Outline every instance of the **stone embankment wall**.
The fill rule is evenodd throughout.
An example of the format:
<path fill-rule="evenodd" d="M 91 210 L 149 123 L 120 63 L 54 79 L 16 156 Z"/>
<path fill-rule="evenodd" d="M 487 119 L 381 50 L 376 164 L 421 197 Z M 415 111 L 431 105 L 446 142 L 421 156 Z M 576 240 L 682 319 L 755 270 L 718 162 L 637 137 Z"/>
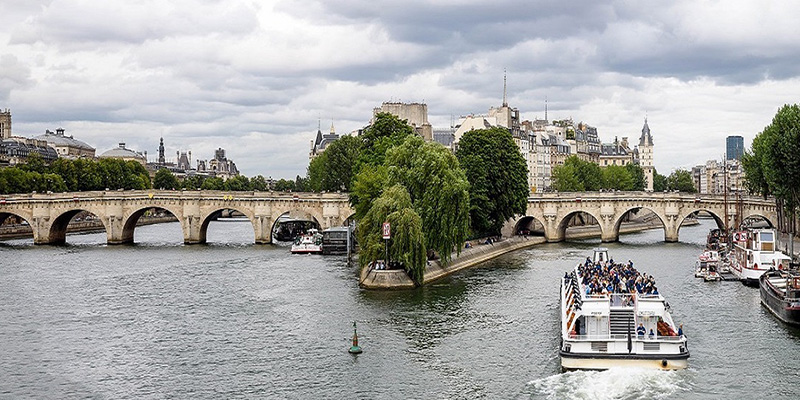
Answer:
<path fill-rule="evenodd" d="M 498 241 L 491 245 L 481 244 L 477 241 L 470 242 L 472 247 L 463 249 L 459 255 L 453 254 L 450 262 L 445 268 L 437 261 L 431 261 L 424 272 L 423 285 L 450 275 L 456 272 L 479 264 L 506 253 L 547 242 L 545 238 L 540 236 L 515 236 Z M 364 268 L 361 272 L 359 277 L 360 287 L 367 289 L 411 289 L 415 287 L 414 283 L 403 270 L 375 270 Z M 637 232 L 652 229 L 663 229 L 663 225 L 658 217 L 643 220 L 621 223 L 620 232 L 625 233 Z M 571 239 L 579 239 L 597 237 L 601 236 L 599 225 L 582 227 L 572 227 L 568 236 Z M 695 219 L 686 219 L 683 226 L 694 225 L 699 222 Z"/>
<path fill-rule="evenodd" d="M 423 279 L 423 285 L 450 275 L 455 272 L 474 266 L 506 253 L 546 242 L 543 237 L 517 237 L 504 239 L 491 244 L 474 244 L 479 241 L 470 242 L 472 247 L 463 249 L 459 255 L 453 254 L 451 261 L 445 268 L 439 261 L 431 261 L 424 272 Z M 411 289 L 415 287 L 414 283 L 403 270 L 374 270 L 365 268 L 360 275 L 360 286 L 367 289 Z"/>
<path fill-rule="evenodd" d="M 31 227 L 26 225 L 11 225 L 0 227 L 0 240 L 24 238 L 32 238 L 33 235 Z M 72 222 L 68 225 L 67 232 L 72 233 L 79 233 L 100 232 L 106 230 L 100 220 L 87 220 L 89 221 Z M 137 226 L 149 225 L 153 224 L 178 221 L 176 217 L 170 216 L 162 217 L 141 217 L 137 222 Z"/>

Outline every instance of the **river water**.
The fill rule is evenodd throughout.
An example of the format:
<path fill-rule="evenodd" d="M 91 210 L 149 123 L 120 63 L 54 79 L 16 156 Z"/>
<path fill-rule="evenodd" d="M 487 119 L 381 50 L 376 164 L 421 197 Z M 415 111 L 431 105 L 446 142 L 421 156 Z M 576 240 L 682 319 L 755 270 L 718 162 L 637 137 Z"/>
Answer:
<path fill-rule="evenodd" d="M 705 283 L 693 277 L 693 263 L 713 222 L 703 219 L 699 226 L 681 228 L 680 243 L 663 243 L 663 230 L 621 236 L 621 242 L 607 246 L 615 260 L 633 259 L 639 270 L 656 276 L 659 289 L 672 305 L 673 318 L 684 325 L 691 353 L 689 370 L 674 372 L 627 369 L 598 372 L 559 373 L 558 279 L 598 244 L 591 241 L 543 245 L 503 256 L 424 288 L 399 292 L 369 292 L 358 289 L 355 270 L 341 257 L 290 255 L 287 246 L 252 245 L 253 233 L 248 222 L 214 222 L 209 229 L 209 245 L 184 246 L 178 223 L 137 227 L 136 245 L 105 246 L 105 234 L 72 235 L 65 246 L 32 246 L 32 240 L 7 241 L 0 248 L 0 398 L 79 398 L 160 399 L 164 398 L 405 399 L 639 399 L 800 398 L 800 332 L 777 321 L 759 303 L 759 291 L 731 282 Z M 364 353 L 355 357 L 348 353 L 354 319 Z"/>

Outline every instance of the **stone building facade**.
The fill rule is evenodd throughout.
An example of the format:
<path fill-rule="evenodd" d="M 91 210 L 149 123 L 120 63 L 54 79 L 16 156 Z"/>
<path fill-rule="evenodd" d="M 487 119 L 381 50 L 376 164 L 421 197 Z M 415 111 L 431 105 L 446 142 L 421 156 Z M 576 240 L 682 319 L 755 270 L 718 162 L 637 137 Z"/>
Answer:
<path fill-rule="evenodd" d="M 416 132 L 426 141 L 433 141 L 433 130 L 431 125 L 428 121 L 428 113 L 427 104 L 423 103 L 415 103 L 383 102 L 381 106 L 373 109 L 373 119 L 370 124 L 374 121 L 374 116 L 381 112 L 392 114 L 402 120 L 406 120 L 409 125 L 413 127 Z"/>

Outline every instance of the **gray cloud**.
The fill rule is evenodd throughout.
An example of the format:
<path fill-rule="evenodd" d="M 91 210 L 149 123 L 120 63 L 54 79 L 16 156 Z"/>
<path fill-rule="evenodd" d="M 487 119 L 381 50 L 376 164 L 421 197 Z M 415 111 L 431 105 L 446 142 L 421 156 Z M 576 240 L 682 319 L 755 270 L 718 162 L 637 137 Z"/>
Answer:
<path fill-rule="evenodd" d="M 720 156 L 726 134 L 755 135 L 783 103 L 794 102 L 800 87 L 797 37 L 800 29 L 790 18 L 800 7 L 790 3 L 733 3 L 593 1 L 422 1 L 390 2 L 361 0 L 252 2 L 199 0 L 126 2 L 91 0 L 78 3 L 61 0 L 35 2 L 14 0 L 3 3 L 10 22 L 0 27 L 0 43 L 7 43 L 0 58 L 0 107 L 13 109 L 16 132 L 34 134 L 60 126 L 104 152 L 121 140 L 154 156 L 160 135 L 172 150 L 192 150 L 195 159 L 212 157 L 214 148 L 223 147 L 244 173 L 288 177 L 305 173 L 309 144 L 320 120 L 324 132 L 333 121 L 340 134 L 363 126 L 383 100 L 426 101 L 435 127 L 448 126 L 453 116 L 485 112 L 502 101 L 503 69 L 508 70 L 509 101 L 526 118 L 543 117 L 547 97 L 550 118 L 572 118 L 597 126 L 605 142 L 616 136 L 637 137 L 645 114 L 649 114 L 656 141 L 656 165 L 662 173 Z"/>

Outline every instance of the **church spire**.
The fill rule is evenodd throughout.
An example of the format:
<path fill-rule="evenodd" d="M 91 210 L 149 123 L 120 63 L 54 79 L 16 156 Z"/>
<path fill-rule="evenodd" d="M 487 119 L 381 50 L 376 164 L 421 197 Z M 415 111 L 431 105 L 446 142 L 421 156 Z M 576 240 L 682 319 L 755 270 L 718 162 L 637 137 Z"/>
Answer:
<path fill-rule="evenodd" d="M 640 138 L 639 146 L 653 146 L 653 141 L 649 126 L 647 121 L 647 117 L 645 117 L 641 135 Z"/>

